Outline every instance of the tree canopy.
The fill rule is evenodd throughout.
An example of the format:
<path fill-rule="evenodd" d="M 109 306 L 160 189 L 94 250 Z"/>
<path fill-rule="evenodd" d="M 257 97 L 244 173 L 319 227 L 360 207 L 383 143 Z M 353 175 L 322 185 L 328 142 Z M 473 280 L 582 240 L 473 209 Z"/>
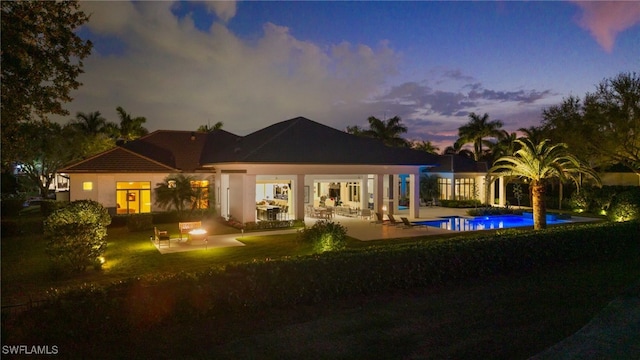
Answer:
<path fill-rule="evenodd" d="M 485 138 L 490 137 L 497 138 L 501 136 L 500 130 L 504 124 L 499 120 L 489 121 L 489 116 L 486 112 L 482 117 L 472 112 L 469 115 L 469 122 L 459 128 L 459 138 L 458 142 L 462 145 L 469 143 L 472 143 L 474 148 L 473 154 L 476 161 L 480 160 L 483 156 L 483 144 L 491 145 Z"/>
<path fill-rule="evenodd" d="M 358 132 L 358 128 L 351 128 L 351 131 L 353 131 L 357 134 L 381 140 L 385 145 L 393 147 L 410 147 L 409 142 L 401 136 L 403 134 L 407 132 L 407 127 L 401 123 L 401 119 L 399 116 L 395 116 L 387 120 L 381 120 L 373 116 L 368 117 L 369 129 L 363 130 Z"/>
<path fill-rule="evenodd" d="M 574 153 L 578 153 L 595 165 L 606 165 L 618 163 L 627 167 L 636 173 L 640 175 L 640 76 L 634 73 L 621 73 L 612 78 L 603 80 L 596 88 L 595 92 L 586 94 L 583 99 L 572 96 L 567 98 L 559 105 L 553 106 L 543 111 L 543 124 L 548 131 L 558 137 L 562 137 Z"/>
<path fill-rule="evenodd" d="M 567 145 L 563 143 L 551 144 L 548 139 L 535 144 L 531 139 L 524 138 L 515 140 L 520 148 L 512 155 L 500 157 L 489 171 L 490 175 L 514 176 L 530 181 L 534 219 L 534 229 L 540 229 L 546 227 L 545 185 L 548 180 L 558 178 L 562 181 L 572 179 L 576 185 L 580 186 L 580 175 L 586 175 L 593 178 L 600 185 L 600 179 L 593 169 L 587 166 L 572 154 L 567 151 Z"/>
<path fill-rule="evenodd" d="M 71 101 L 70 91 L 82 85 L 76 78 L 83 72 L 83 59 L 90 55 L 92 45 L 90 41 L 83 41 L 74 31 L 88 21 L 89 16 L 80 10 L 78 1 L 4 1 L 0 4 L 2 8 L 1 29 L 1 112 L 3 156 L 3 165 L 9 164 L 22 149 L 19 145 L 25 143 L 25 138 L 18 130 L 18 123 L 33 120 L 47 120 L 48 114 L 67 115 L 68 111 L 63 108 L 63 103 Z"/>

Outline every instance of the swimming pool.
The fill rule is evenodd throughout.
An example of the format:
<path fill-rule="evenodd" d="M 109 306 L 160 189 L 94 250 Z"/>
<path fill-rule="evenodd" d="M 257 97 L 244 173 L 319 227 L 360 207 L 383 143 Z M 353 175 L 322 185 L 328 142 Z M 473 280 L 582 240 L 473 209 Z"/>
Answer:
<path fill-rule="evenodd" d="M 459 231 L 466 231 L 483 230 L 509 228 L 520 227 L 533 226 L 533 221 L 532 217 L 516 215 L 498 215 L 496 216 L 462 217 L 455 216 L 451 217 L 444 217 L 440 220 L 435 220 L 416 222 L 415 223 L 448 230 Z M 567 220 L 559 220 L 552 216 L 547 215 L 547 224 L 559 224 L 572 222 Z"/>

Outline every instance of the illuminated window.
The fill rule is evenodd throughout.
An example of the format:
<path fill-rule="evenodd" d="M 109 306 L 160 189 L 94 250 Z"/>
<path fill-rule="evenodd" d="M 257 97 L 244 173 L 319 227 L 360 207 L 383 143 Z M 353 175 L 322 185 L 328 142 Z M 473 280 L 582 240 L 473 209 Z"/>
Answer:
<path fill-rule="evenodd" d="M 86 191 L 91 191 L 93 188 L 93 183 L 91 182 L 83 182 L 83 190 Z"/>
<path fill-rule="evenodd" d="M 440 199 L 445 200 L 451 199 L 451 179 L 443 178 L 438 178 L 438 182 L 440 190 Z"/>
<path fill-rule="evenodd" d="M 460 178 L 455 180 L 455 190 L 456 199 L 461 200 L 466 200 L 475 199 L 477 190 L 474 178 Z"/>
<path fill-rule="evenodd" d="M 151 213 L 151 182 L 139 182 L 133 181 L 131 182 L 116 182 L 116 198 L 117 214 L 123 214 L 146 213 Z"/>
<path fill-rule="evenodd" d="M 195 181 L 191 181 L 191 186 L 194 191 L 195 195 L 192 199 L 193 208 L 200 209 L 204 209 L 209 208 L 209 180 L 197 180 Z"/>
<path fill-rule="evenodd" d="M 358 182 L 349 182 L 347 183 L 348 193 L 348 201 L 355 202 L 359 202 L 360 200 L 360 183 Z"/>

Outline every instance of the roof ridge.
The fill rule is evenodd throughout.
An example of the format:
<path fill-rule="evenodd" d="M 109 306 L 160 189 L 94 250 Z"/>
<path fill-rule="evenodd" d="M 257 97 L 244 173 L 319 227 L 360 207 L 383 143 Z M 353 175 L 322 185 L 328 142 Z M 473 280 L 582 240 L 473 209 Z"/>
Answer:
<path fill-rule="evenodd" d="M 289 119 L 290 123 L 270 138 L 266 140 L 260 145 L 256 147 L 251 151 L 250 151 L 242 158 L 243 160 L 248 158 L 252 155 L 260 150 L 273 141 L 281 135 L 300 121 L 300 119 L 305 119 L 301 117 L 295 117 L 297 118 Z M 242 137 L 243 140 L 246 137 Z M 273 124 L 276 125 L 278 124 Z"/>

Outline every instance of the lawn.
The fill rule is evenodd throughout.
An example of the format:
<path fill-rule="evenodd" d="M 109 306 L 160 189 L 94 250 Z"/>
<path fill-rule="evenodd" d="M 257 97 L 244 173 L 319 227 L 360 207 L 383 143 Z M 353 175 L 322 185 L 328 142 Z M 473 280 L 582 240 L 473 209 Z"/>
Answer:
<path fill-rule="evenodd" d="M 115 332 L 100 335 L 101 343 L 84 343 L 75 338 L 59 344 L 62 354 L 73 357 L 67 350 L 72 348 L 94 358 L 231 358 L 235 359 L 270 358 L 287 359 L 310 358 L 342 358 L 346 359 L 373 358 L 490 358 L 497 359 L 528 358 L 575 332 L 625 289 L 640 280 L 640 255 L 635 247 L 623 257 L 605 262 L 581 262 L 538 269 L 525 274 L 507 274 L 425 288 L 288 308 L 263 309 L 236 313 L 218 313 L 180 323 L 168 323 L 132 334 Z M 105 266 L 101 271 L 90 269 L 85 273 L 64 278 L 51 278 L 43 237 L 34 235 L 2 238 L 2 305 L 37 297 L 51 287 L 74 286 L 85 282 L 104 284 L 134 276 L 202 270 L 231 263 L 309 254 L 311 248 L 297 242 L 295 235 L 252 236 L 246 233 L 242 240 L 247 246 L 216 249 L 161 255 L 150 242 L 148 232 L 130 232 L 125 228 L 111 228 Z M 362 247 L 363 243 L 350 239 L 349 247 Z M 410 242 L 416 239 L 403 239 L 397 241 Z M 377 242 L 368 242 L 367 246 L 375 246 Z"/>

